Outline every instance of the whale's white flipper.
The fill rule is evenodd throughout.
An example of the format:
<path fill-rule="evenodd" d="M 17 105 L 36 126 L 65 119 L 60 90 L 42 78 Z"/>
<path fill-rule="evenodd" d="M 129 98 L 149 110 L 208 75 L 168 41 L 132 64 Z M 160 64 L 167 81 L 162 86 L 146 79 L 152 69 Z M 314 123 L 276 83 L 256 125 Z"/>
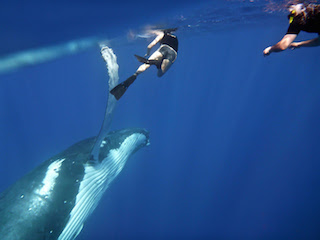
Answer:
<path fill-rule="evenodd" d="M 112 121 L 113 115 L 114 110 L 116 106 L 116 99 L 108 92 L 108 99 L 104 120 L 96 141 L 93 147 L 91 155 L 92 155 L 91 159 L 92 161 L 97 163 L 98 161 L 99 151 L 102 141 L 108 132 Z M 106 64 L 108 71 L 109 78 L 108 85 L 109 89 L 111 89 L 118 84 L 119 79 L 118 72 L 119 67 L 117 63 L 117 58 L 115 54 L 113 53 L 112 49 L 104 45 L 101 49 L 101 53 L 103 58 L 106 63 Z"/>

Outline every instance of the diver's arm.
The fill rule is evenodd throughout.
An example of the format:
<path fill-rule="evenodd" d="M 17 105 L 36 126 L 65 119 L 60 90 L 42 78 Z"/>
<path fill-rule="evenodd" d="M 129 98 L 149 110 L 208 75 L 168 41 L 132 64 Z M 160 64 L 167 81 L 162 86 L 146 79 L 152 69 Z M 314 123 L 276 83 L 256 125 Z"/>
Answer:
<path fill-rule="evenodd" d="M 164 36 L 164 32 L 160 31 L 162 32 L 159 31 L 157 33 L 156 31 L 157 37 L 148 45 L 147 49 L 147 53 L 146 56 L 150 55 L 150 54 L 152 47 L 154 47 Z"/>
<path fill-rule="evenodd" d="M 298 42 L 292 42 L 290 46 L 291 49 L 293 49 L 301 47 L 312 47 L 319 46 L 320 44 L 320 37 L 319 37 L 309 40 Z"/>
<path fill-rule="evenodd" d="M 280 52 L 286 49 L 287 49 L 297 36 L 297 34 L 286 34 L 278 43 L 272 46 L 266 48 L 263 52 L 264 56 L 266 56 L 273 52 Z"/>

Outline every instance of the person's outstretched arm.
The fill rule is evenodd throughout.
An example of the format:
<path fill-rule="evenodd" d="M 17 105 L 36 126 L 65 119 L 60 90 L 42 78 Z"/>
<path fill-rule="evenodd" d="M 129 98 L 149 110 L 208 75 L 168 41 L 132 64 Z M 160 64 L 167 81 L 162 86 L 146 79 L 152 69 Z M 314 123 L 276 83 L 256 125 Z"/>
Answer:
<path fill-rule="evenodd" d="M 150 54 L 150 52 L 153 46 L 154 47 L 164 36 L 164 32 L 162 31 L 155 31 L 155 34 L 157 34 L 157 37 L 148 45 L 147 50 L 147 54 L 144 56 L 149 56 Z"/>
<path fill-rule="evenodd" d="M 279 52 L 284 50 L 287 49 L 297 36 L 297 34 L 286 34 L 278 43 L 272 46 L 267 47 L 263 52 L 264 56 L 268 56 L 270 53 L 275 52 Z"/>
<path fill-rule="evenodd" d="M 290 46 L 288 46 L 292 49 L 303 47 L 312 47 L 319 46 L 320 44 L 320 38 L 319 37 L 309 40 L 298 42 L 292 42 Z"/>

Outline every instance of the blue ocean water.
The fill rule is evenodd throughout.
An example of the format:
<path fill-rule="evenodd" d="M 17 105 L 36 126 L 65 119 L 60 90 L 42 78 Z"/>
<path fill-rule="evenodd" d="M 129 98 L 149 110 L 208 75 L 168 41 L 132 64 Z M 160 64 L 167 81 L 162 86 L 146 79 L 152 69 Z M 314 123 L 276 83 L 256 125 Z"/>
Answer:
<path fill-rule="evenodd" d="M 97 0 L 90 4 L 82 2 L 62 9 L 63 2 L 37 9 L 29 7 L 40 15 L 32 18 L 36 23 L 30 31 L 48 28 L 40 21 L 55 23 L 49 19 L 57 16 L 49 10 L 59 9 L 67 25 L 53 25 L 42 34 L 28 36 L 28 27 L 20 30 L 19 19 L 11 23 L 12 36 L 18 36 L 13 42 L 7 41 L 0 52 L 5 54 L 19 50 L 57 44 L 78 38 L 96 36 L 110 40 L 110 46 L 118 58 L 120 82 L 134 73 L 139 64 L 132 54 L 145 54 L 147 44 L 153 39 L 126 39 L 130 31 L 139 32 L 145 25 L 178 26 L 179 50 L 178 58 L 170 70 L 161 78 L 156 77 L 156 68 L 151 68 L 141 75 L 118 103 L 111 128 L 142 127 L 149 130 L 151 145 L 139 151 L 130 159 L 122 172 L 107 191 L 96 210 L 89 219 L 77 239 L 304 239 L 320 239 L 320 209 L 319 144 L 320 136 L 319 120 L 320 96 L 320 85 L 318 73 L 319 54 L 320 48 L 310 48 L 290 50 L 263 58 L 262 53 L 264 48 L 277 42 L 285 34 L 288 24 L 285 12 L 269 11 L 267 1 L 211 1 L 194 3 L 178 2 L 166 10 L 169 1 L 148 6 L 146 1 L 135 6 L 115 3 L 113 11 L 101 8 Z M 0 192 L 6 188 L 43 161 L 81 140 L 98 134 L 104 116 L 107 94 L 107 72 L 97 45 L 72 55 L 68 55 L 50 61 L 0 74 Z M 75 22 L 82 17 L 67 18 L 68 14 L 83 13 L 89 8 L 87 18 L 93 22 Z M 300 33 L 298 39 L 309 39 L 316 36 Z M 40 14 L 44 8 L 51 14 Z M 67 34 L 70 25 L 74 32 Z"/>

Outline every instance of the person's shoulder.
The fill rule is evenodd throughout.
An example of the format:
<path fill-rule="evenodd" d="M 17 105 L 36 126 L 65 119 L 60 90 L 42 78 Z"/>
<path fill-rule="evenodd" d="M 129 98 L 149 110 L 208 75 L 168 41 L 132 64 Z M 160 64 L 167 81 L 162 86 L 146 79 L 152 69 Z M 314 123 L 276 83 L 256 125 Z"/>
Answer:
<path fill-rule="evenodd" d="M 294 19 L 290 24 L 289 26 L 286 34 L 298 34 L 301 30 L 301 21 L 298 19 Z"/>

